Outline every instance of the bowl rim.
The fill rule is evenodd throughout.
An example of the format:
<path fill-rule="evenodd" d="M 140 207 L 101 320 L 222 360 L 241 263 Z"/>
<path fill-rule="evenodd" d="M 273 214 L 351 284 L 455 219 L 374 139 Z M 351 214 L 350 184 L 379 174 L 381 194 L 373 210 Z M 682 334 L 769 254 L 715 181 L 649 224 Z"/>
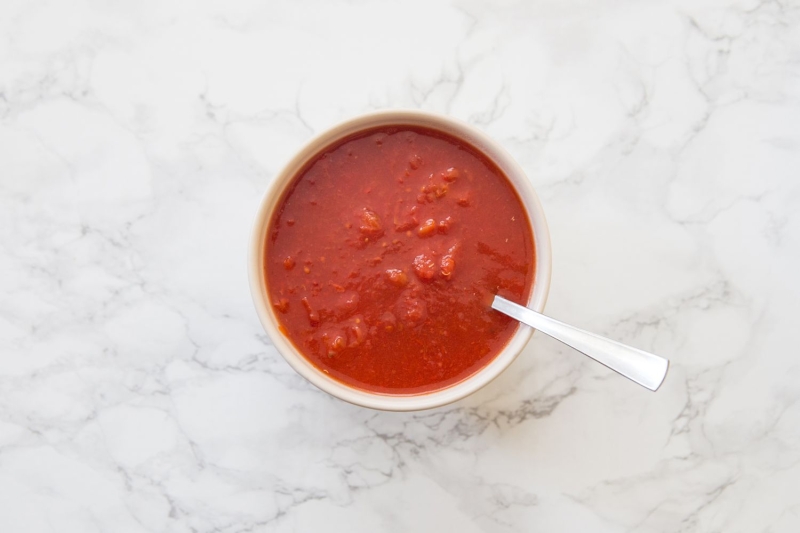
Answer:
<path fill-rule="evenodd" d="M 533 233 L 536 265 L 533 286 L 527 305 L 540 312 L 544 310 L 551 282 L 552 254 L 548 225 L 539 199 L 523 169 L 501 145 L 477 128 L 458 119 L 432 112 L 410 109 L 387 109 L 359 115 L 343 121 L 316 135 L 302 146 L 274 177 L 261 199 L 252 228 L 248 253 L 248 273 L 251 295 L 260 321 L 276 349 L 293 369 L 318 388 L 344 401 L 367 408 L 389 411 L 414 411 L 434 408 L 460 400 L 485 386 L 506 369 L 516 358 L 525 346 L 533 333 L 532 329 L 522 324 L 501 352 L 488 364 L 466 379 L 441 389 L 417 394 L 391 394 L 377 393 L 351 387 L 325 374 L 304 357 L 279 330 L 277 318 L 267 296 L 266 276 L 262 261 L 266 242 L 266 233 L 274 210 L 278 205 L 286 188 L 299 170 L 323 148 L 355 133 L 375 127 L 394 125 L 427 127 L 448 133 L 469 143 L 486 155 L 505 173 L 522 202 L 527 213 Z"/>

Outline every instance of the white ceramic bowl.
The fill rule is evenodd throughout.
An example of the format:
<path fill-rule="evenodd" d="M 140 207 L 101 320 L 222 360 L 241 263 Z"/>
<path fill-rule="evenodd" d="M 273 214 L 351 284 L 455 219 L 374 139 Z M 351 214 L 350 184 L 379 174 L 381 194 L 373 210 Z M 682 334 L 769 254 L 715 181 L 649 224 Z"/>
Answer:
<path fill-rule="evenodd" d="M 323 149 L 343 138 L 363 130 L 388 125 L 405 125 L 426 127 L 446 132 L 471 144 L 491 159 L 507 176 L 521 199 L 531 221 L 535 243 L 536 261 L 535 280 L 527 306 L 543 312 L 549 289 L 551 273 L 551 247 L 547 223 L 539 200 L 523 170 L 502 147 L 483 133 L 469 124 L 445 116 L 414 110 L 386 110 L 359 116 L 339 124 L 312 139 L 294 156 L 275 178 L 264 196 L 255 220 L 250 244 L 248 269 L 252 296 L 260 320 L 279 352 L 298 373 L 322 390 L 350 403 L 370 408 L 393 411 L 409 411 L 433 408 L 459 400 L 485 386 L 511 364 L 531 337 L 533 331 L 526 326 L 521 326 L 503 350 L 489 364 L 467 379 L 440 390 L 425 393 L 396 395 L 376 393 L 350 387 L 332 378 L 319 370 L 297 351 L 293 345 L 278 329 L 278 320 L 268 300 L 264 264 L 266 236 L 269 223 L 285 189 L 303 166 Z"/>

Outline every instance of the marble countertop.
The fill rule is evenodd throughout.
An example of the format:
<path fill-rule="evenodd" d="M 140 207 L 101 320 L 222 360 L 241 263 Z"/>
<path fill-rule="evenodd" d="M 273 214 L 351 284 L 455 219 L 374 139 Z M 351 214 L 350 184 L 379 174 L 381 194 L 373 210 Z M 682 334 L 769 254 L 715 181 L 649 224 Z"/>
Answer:
<path fill-rule="evenodd" d="M 7 532 L 464 532 L 561 531 L 590 532 L 795 532 L 800 530 L 800 154 L 800 7 L 796 1 L 566 2 L 405 1 L 9 2 L 0 5 L 0 531 Z M 661 391 L 652 394 L 539 334 L 509 370 L 479 393 L 443 409 L 404 414 L 369 411 L 333 399 L 299 378 L 275 351 L 259 324 L 249 294 L 245 264 L 249 228 L 261 195 L 283 162 L 312 135 L 355 114 L 386 107 L 422 108 L 467 120 L 500 141 L 520 162 L 539 193 L 551 226 L 554 264 L 548 314 L 672 359 L 672 368 Z"/>

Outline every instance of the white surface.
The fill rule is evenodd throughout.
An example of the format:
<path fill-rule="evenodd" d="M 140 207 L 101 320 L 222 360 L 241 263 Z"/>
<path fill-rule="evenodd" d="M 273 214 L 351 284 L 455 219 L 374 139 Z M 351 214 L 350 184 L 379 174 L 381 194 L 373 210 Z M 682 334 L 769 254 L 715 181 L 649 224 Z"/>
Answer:
<path fill-rule="evenodd" d="M 800 13 L 796 2 L 497 2 L 325 2 L 226 2 L 3 2 L 0 17 L 0 531 L 51 532 L 437 531 L 780 532 L 800 529 L 800 281 Z M 484 390 L 453 406 L 420 414 L 379 413 L 353 407 L 316 390 L 292 372 L 265 339 L 248 294 L 245 260 L 250 224 L 259 199 L 274 173 L 303 141 L 342 118 L 385 106 L 415 106 L 451 114 L 479 126 L 509 149 L 527 171 L 544 204 L 553 237 L 553 283 L 547 310 L 555 317 L 670 358 L 673 366 L 660 392 L 653 394 L 539 335 L 512 367 Z"/>

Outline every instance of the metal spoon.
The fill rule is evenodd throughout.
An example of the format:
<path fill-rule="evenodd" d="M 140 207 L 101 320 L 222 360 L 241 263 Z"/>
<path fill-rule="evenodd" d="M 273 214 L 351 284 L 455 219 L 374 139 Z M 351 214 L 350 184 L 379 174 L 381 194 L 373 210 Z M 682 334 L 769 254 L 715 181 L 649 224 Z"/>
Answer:
<path fill-rule="evenodd" d="M 552 337 L 590 357 L 600 363 L 652 391 L 656 391 L 664 381 L 669 365 L 668 360 L 650 353 L 637 349 L 566 324 L 495 295 L 492 308 Z"/>

